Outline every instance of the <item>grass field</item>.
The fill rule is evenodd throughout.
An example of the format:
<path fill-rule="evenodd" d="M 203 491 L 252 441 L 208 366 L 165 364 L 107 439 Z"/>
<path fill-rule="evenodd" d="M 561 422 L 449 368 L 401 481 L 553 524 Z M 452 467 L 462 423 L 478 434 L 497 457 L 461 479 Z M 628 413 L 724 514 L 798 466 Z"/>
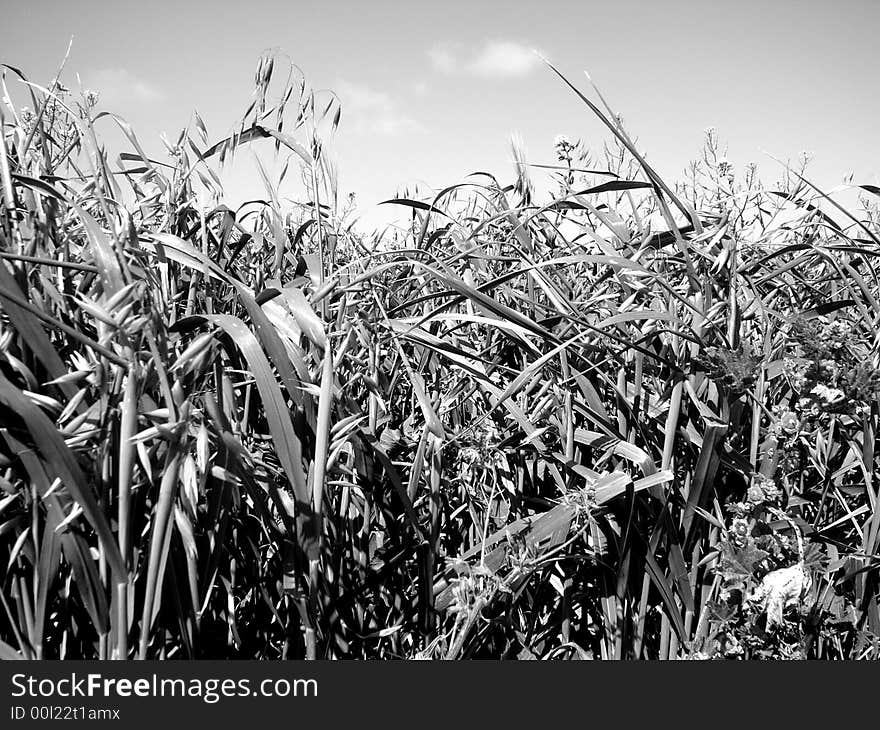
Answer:
<path fill-rule="evenodd" d="M 552 200 L 536 194 L 527 163 L 509 185 L 485 175 L 454 185 L 430 200 L 396 200 L 413 222 L 408 230 L 366 236 L 347 224 L 324 147 L 340 117 L 266 56 L 257 69 L 255 94 L 234 135 L 217 142 L 197 116 L 160 161 L 147 156 L 130 126 L 103 110 L 96 95 L 26 84 L 18 70 L 5 66 L 5 83 L 29 97 L 28 106 L 2 108 L 0 275 L 0 649 L 4 658 L 434 658 L 607 659 L 878 658 L 878 458 L 879 189 L 864 185 L 862 207 L 849 211 L 814 186 L 804 168 L 780 166 L 780 182 L 771 186 L 723 158 L 716 133 L 708 131 L 703 154 L 677 185 L 659 179 L 596 89 L 576 89 L 550 66 L 546 77 L 606 123 L 608 144 L 598 153 L 561 136 L 546 150 L 556 185 Z M 280 200 L 268 176 L 264 199 L 233 208 L 225 206 L 219 166 L 251 143 L 270 144 L 293 159 L 286 174 L 300 177 L 308 196 L 296 205 Z M 101 136 L 112 128 L 128 140 L 122 154 L 107 152 Z"/>

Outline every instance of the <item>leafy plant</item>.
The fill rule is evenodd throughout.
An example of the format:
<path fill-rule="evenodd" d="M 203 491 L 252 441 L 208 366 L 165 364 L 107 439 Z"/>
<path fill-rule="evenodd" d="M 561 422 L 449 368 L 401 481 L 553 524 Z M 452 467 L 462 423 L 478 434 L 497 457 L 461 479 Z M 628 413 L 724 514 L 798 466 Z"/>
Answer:
<path fill-rule="evenodd" d="M 682 185 L 668 186 L 647 163 L 618 115 L 558 74 L 612 135 L 601 156 L 562 136 L 552 154 L 559 189 L 542 201 L 520 153 L 515 185 L 505 187 L 488 175 L 427 199 L 395 198 L 413 217 L 409 230 L 364 236 L 350 225 L 351 201 L 340 207 L 327 150 L 341 115 L 337 99 L 313 92 L 300 72 L 281 55 L 266 55 L 257 66 L 254 94 L 233 133 L 213 143 L 199 115 L 168 147 L 167 161 L 150 158 L 127 122 L 101 108 L 99 95 L 21 84 L 30 108 L 18 108 L 4 95 L 0 158 L 3 197 L 0 258 L 0 651 L 4 657 L 177 658 L 876 658 L 880 633 L 875 434 L 878 426 L 876 219 L 835 208 L 844 224 L 822 211 L 830 199 L 792 168 L 778 188 L 764 189 L 751 165 L 741 176 L 723 156 L 714 130 Z M 302 199 L 289 205 L 265 170 L 266 198 L 233 208 L 225 204 L 219 169 L 249 144 L 283 158 L 282 180 L 298 174 Z M 106 125 L 119 127 L 129 147 L 113 160 L 99 140 Z M 4 66 L 4 82 L 26 81 L 15 68 Z"/>

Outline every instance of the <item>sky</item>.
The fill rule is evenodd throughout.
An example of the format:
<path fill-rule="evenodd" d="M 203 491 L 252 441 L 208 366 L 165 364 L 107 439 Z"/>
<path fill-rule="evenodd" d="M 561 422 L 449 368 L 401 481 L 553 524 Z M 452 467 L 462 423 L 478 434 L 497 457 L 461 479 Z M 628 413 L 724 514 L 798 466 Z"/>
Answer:
<path fill-rule="evenodd" d="M 74 37 L 64 78 L 101 92 L 101 104 L 129 120 L 150 154 L 162 152 L 160 133 L 172 140 L 198 110 L 213 141 L 225 137 L 248 104 L 259 54 L 274 47 L 287 54 L 316 89 L 333 89 L 342 103 L 342 122 L 333 142 L 342 193 L 354 191 L 366 221 L 379 221 L 391 206 L 374 206 L 404 188 L 441 189 L 476 171 L 490 171 L 505 183 L 514 180 L 510 136 L 520 134 L 529 162 L 554 164 L 553 139 L 562 133 L 598 151 L 609 136 L 587 108 L 532 52 L 535 48 L 586 92 L 588 72 L 662 177 L 675 181 L 699 152 L 706 127 L 715 127 L 737 169 L 754 160 L 767 179 L 777 179 L 781 169 L 768 154 L 793 161 L 803 152 L 811 153 L 810 178 L 830 189 L 851 173 L 856 183 L 880 184 L 879 98 L 876 42 L 880 25 L 880 0 L 739 0 L 735 2 L 667 0 L 524 2 L 341 0 L 332 3 L 300 0 L 196 1 L 0 0 L 4 6 L 0 31 L 0 61 L 18 67 L 34 82 L 48 83 Z M 228 184 L 241 200 L 263 190 L 251 158 L 241 155 Z"/>

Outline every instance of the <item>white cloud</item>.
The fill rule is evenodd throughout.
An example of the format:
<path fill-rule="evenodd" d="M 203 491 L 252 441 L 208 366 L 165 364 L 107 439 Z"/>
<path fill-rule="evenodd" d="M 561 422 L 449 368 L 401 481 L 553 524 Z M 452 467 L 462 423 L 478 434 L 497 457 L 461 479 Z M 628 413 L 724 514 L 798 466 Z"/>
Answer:
<path fill-rule="evenodd" d="M 444 73 L 462 72 L 478 76 L 496 78 L 511 78 L 526 75 L 539 66 L 540 60 L 531 48 L 523 44 L 511 41 L 494 40 L 487 42 L 480 48 L 468 54 L 463 54 L 460 46 L 447 43 L 437 44 L 427 52 L 434 68 Z"/>
<path fill-rule="evenodd" d="M 474 73 L 485 76 L 502 77 L 522 76 L 532 71 L 539 63 L 539 59 L 531 49 L 520 44 L 508 41 L 494 41 L 487 44 L 473 61 L 471 67 Z"/>
<path fill-rule="evenodd" d="M 386 92 L 373 89 L 366 86 L 342 80 L 335 84 L 334 89 L 340 100 L 342 111 L 341 128 L 362 135 L 391 135 L 418 129 L 420 125 L 404 110 L 396 99 Z"/>
<path fill-rule="evenodd" d="M 140 79 L 125 68 L 105 68 L 87 75 L 84 79 L 84 86 L 99 93 L 102 105 L 111 107 L 116 104 L 133 103 L 144 103 L 161 101 L 164 97 L 162 91 L 147 82 Z"/>

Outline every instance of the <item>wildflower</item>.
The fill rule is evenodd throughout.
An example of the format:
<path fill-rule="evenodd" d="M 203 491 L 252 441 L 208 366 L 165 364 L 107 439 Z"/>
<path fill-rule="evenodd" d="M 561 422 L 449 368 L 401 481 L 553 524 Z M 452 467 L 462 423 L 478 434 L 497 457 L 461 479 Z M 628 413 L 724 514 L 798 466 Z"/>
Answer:
<path fill-rule="evenodd" d="M 719 174 L 730 179 L 732 179 L 734 175 L 734 169 L 732 164 L 725 158 L 720 158 L 717 163 L 717 167 Z"/>
<path fill-rule="evenodd" d="M 824 384 L 818 383 L 810 392 L 814 394 L 828 405 L 834 405 L 842 401 L 845 395 L 842 391 L 836 388 L 831 388 Z"/>
<path fill-rule="evenodd" d="M 839 362 L 839 356 L 845 352 L 847 347 L 853 339 L 853 331 L 851 325 L 844 320 L 837 320 L 823 323 L 801 317 L 797 317 L 792 323 L 790 337 L 793 342 L 803 353 L 805 357 L 814 362 L 834 359 Z"/>
<path fill-rule="evenodd" d="M 765 501 L 770 502 L 776 502 L 782 496 L 782 492 L 776 484 L 776 483 L 771 480 L 766 480 L 765 484 L 761 487 L 764 495 Z"/>
<path fill-rule="evenodd" d="M 792 411 L 787 411 L 779 419 L 782 430 L 789 434 L 797 433 L 800 427 L 800 422 L 796 415 Z"/>
<path fill-rule="evenodd" d="M 799 605 L 804 595 L 809 589 L 812 581 L 801 563 L 792 566 L 773 571 L 765 576 L 758 587 L 748 600 L 756 605 L 767 614 L 767 621 L 766 626 L 768 631 L 783 623 L 783 612 L 787 608 Z"/>
<path fill-rule="evenodd" d="M 565 161 L 570 162 L 572 157 L 572 153 L 576 145 L 572 143 L 570 139 L 565 135 L 559 134 L 554 139 L 554 147 L 559 161 Z"/>
<path fill-rule="evenodd" d="M 819 362 L 820 373 L 823 375 L 824 379 L 830 382 L 836 382 L 839 374 L 840 368 L 837 362 L 832 359 L 824 359 Z"/>
<path fill-rule="evenodd" d="M 833 351 L 841 349 L 845 346 L 852 336 L 852 328 L 846 321 L 840 320 L 835 321 L 821 327 L 818 339 L 820 345 L 828 350 Z"/>
<path fill-rule="evenodd" d="M 563 148 L 571 146 L 570 141 L 567 136 L 561 134 L 557 134 L 554 139 L 554 146 Z"/>
<path fill-rule="evenodd" d="M 724 653 L 726 658 L 741 658 L 744 654 L 744 650 L 741 644 L 733 637 L 731 636 L 732 642 L 729 646 L 725 648 Z"/>
<path fill-rule="evenodd" d="M 83 94 L 85 105 L 87 108 L 91 108 L 95 107 L 98 103 L 99 99 L 99 93 L 95 91 L 90 89 L 86 89 Z"/>
<path fill-rule="evenodd" d="M 801 391 L 806 387 L 808 380 L 806 373 L 807 366 L 803 363 L 791 357 L 786 357 L 783 362 L 783 371 L 788 378 L 794 390 Z"/>
<path fill-rule="evenodd" d="M 695 651 L 683 657 L 683 660 L 688 661 L 704 661 L 709 660 L 712 658 L 704 652 L 700 651 Z"/>
<path fill-rule="evenodd" d="M 756 506 L 767 502 L 772 503 L 777 501 L 781 496 L 781 491 L 773 480 L 761 474 L 755 474 L 747 493 L 747 499 L 750 505 Z"/>
<path fill-rule="evenodd" d="M 866 404 L 860 404 L 855 407 L 855 415 L 860 418 L 864 418 L 870 415 L 871 410 L 871 406 Z"/>
<path fill-rule="evenodd" d="M 753 483 L 749 488 L 747 494 L 748 502 L 755 505 L 760 504 L 764 501 L 764 496 L 763 492 L 759 486 Z"/>
<path fill-rule="evenodd" d="M 755 383 L 764 359 L 759 355 L 753 354 L 751 348 L 746 342 L 735 349 L 716 347 L 707 347 L 704 355 L 698 359 L 698 363 L 704 367 L 713 379 L 719 380 L 729 387 L 733 393 L 742 393 Z"/>
<path fill-rule="evenodd" d="M 36 117 L 35 113 L 27 106 L 21 108 L 19 116 L 22 126 L 27 132 L 30 132 L 34 125 Z"/>
<path fill-rule="evenodd" d="M 731 541 L 735 547 L 742 548 L 746 546 L 751 532 L 748 520 L 738 517 L 733 520 L 731 528 Z"/>
<path fill-rule="evenodd" d="M 776 419 L 773 425 L 772 429 L 777 437 L 794 437 L 800 430 L 801 426 L 801 422 L 797 415 L 793 411 L 786 409 L 781 409 L 776 412 Z"/>
<path fill-rule="evenodd" d="M 780 547 L 784 551 L 790 551 L 792 547 L 791 543 L 791 539 L 786 535 L 777 533 L 773 533 Z"/>
<path fill-rule="evenodd" d="M 800 471 L 802 462 L 800 454 L 797 449 L 786 449 L 783 464 L 783 471 L 790 473 Z"/>

